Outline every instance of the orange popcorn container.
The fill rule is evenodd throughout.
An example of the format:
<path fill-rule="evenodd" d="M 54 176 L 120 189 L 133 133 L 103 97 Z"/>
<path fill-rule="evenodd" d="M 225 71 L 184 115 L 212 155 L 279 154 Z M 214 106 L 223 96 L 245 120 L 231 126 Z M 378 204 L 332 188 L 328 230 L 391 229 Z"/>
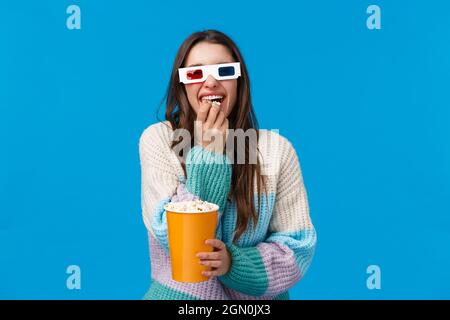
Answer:
<path fill-rule="evenodd" d="M 201 282 L 209 280 L 209 277 L 203 276 L 201 272 L 211 270 L 211 267 L 205 266 L 199 263 L 200 259 L 195 255 L 200 252 L 211 252 L 214 248 L 204 243 L 208 239 L 215 239 L 215 233 L 218 220 L 218 206 L 212 211 L 203 211 L 195 213 L 178 212 L 166 209 L 166 213 L 168 226 L 168 236 L 172 273 L 173 280 L 180 282 Z"/>

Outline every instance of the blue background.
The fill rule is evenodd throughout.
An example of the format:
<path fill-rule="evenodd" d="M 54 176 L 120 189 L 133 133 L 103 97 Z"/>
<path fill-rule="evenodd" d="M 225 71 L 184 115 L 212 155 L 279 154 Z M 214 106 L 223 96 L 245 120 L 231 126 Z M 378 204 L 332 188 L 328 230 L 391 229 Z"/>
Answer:
<path fill-rule="evenodd" d="M 229 34 L 241 48 L 250 72 L 255 108 L 261 128 L 277 129 L 292 142 L 298 153 L 309 198 L 311 213 L 319 238 L 315 259 L 306 277 L 290 291 L 292 299 L 387 299 L 450 298 L 450 141 L 450 101 L 448 91 L 450 76 L 449 1 L 295 1 L 288 2 L 212 1 L 0 1 L 0 299 L 140 299 L 148 289 L 150 265 L 146 231 L 141 216 L 138 141 L 144 128 L 157 121 L 156 112 L 166 90 L 173 61 L 179 45 L 192 32 L 212 27 Z M 381 6 L 382 30 L 369 30 L 366 26 L 367 8 L 371 3 Z M 66 267 L 73 264 L 81 266 L 81 290 L 67 290 L 66 285 Z M 81 30 L 68 30 L 66 9 L 71 3 L 81 6 Z M 381 267 L 381 290 L 368 290 L 366 268 L 373 263 Z"/>

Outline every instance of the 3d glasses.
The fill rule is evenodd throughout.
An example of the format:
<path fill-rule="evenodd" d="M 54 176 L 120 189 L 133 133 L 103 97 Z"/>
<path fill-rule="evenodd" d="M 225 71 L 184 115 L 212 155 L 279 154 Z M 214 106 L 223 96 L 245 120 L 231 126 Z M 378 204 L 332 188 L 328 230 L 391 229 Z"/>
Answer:
<path fill-rule="evenodd" d="M 229 63 L 209 65 L 189 67 L 185 68 L 178 68 L 179 74 L 180 82 L 187 84 L 202 82 L 206 80 L 210 74 L 217 80 L 224 80 L 237 79 L 241 75 L 239 62 L 235 62 L 233 63 Z"/>

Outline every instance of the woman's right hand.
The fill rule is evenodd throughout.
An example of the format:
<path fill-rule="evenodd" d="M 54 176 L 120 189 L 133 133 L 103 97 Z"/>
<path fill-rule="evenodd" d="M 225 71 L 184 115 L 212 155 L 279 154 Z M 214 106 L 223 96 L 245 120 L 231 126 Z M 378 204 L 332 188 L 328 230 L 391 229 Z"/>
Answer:
<path fill-rule="evenodd" d="M 204 148 L 219 153 L 223 153 L 225 148 L 226 141 L 228 134 L 227 130 L 229 123 L 222 109 L 219 105 L 210 102 L 202 101 L 197 115 L 195 127 L 198 141 L 196 142 Z"/>

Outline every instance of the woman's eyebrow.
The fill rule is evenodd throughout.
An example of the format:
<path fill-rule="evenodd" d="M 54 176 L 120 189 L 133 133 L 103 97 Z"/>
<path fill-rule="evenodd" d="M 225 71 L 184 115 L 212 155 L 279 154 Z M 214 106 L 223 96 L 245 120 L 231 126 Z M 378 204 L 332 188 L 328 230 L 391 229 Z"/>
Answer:
<path fill-rule="evenodd" d="M 199 63 L 197 64 L 192 64 L 187 67 L 202 66 L 205 64 L 203 64 Z M 220 64 L 231 63 L 233 62 L 226 61 L 225 62 L 213 63 L 216 64 Z"/>

